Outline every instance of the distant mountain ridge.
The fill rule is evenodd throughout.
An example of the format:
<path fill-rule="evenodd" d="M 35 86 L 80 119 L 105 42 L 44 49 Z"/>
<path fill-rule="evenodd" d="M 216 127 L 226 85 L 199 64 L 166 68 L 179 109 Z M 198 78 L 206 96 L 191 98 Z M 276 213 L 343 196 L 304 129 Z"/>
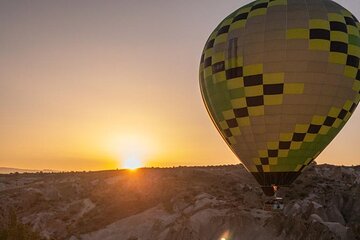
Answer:
<path fill-rule="evenodd" d="M 28 173 L 45 172 L 57 172 L 56 170 L 46 169 L 41 170 L 25 169 L 16 168 L 6 167 L 0 167 L 0 174 L 7 174 L 19 172 L 17 173 Z"/>

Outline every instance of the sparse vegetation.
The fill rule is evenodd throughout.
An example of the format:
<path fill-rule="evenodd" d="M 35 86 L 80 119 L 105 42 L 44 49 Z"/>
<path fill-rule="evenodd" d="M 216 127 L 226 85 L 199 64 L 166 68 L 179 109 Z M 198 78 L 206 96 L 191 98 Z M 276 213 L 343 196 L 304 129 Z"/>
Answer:
<path fill-rule="evenodd" d="M 6 217 L 3 220 L 2 226 L 0 226 L 0 240 L 40 240 L 42 239 L 39 234 L 36 233 L 32 231 L 30 227 L 19 222 L 16 214 L 14 210 L 10 210 L 5 212 L 4 213 L 3 211 L 1 215 Z"/>

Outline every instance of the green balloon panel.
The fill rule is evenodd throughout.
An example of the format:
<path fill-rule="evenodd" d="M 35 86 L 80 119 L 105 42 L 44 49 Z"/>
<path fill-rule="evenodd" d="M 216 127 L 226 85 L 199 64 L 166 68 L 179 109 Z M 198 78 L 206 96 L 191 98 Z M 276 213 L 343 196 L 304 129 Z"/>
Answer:
<path fill-rule="evenodd" d="M 289 185 L 307 165 L 317 157 L 339 132 L 355 110 L 360 100 L 360 72 L 359 68 L 360 44 L 359 21 L 347 10 L 331 0 L 258 0 L 238 9 L 223 20 L 211 34 L 203 50 L 200 67 L 200 86 L 204 102 L 214 123 L 224 139 L 245 166 L 256 178 L 261 185 L 268 186 L 272 184 Z"/>

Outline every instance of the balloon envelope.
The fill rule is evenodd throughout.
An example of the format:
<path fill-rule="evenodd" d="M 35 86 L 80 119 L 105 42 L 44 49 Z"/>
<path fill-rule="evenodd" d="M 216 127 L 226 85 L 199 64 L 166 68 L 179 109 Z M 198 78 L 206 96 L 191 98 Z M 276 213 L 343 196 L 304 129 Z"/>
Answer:
<path fill-rule="evenodd" d="M 359 68 L 360 46 L 359 22 L 348 10 L 329 0 L 259 0 L 242 7 L 225 18 L 211 34 L 203 50 L 200 67 L 200 86 L 204 102 L 213 121 L 218 130 L 231 149 L 256 179 L 268 195 L 273 195 L 272 185 L 282 186 L 291 184 L 304 168 L 316 158 L 339 132 L 355 110 L 360 100 L 360 72 Z"/>

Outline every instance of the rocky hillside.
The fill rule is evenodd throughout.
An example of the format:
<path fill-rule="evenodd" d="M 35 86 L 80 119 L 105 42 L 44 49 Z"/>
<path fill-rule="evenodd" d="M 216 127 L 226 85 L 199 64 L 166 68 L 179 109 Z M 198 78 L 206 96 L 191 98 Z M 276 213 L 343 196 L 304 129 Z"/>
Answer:
<path fill-rule="evenodd" d="M 183 240 L 199 240 L 278 239 L 360 239 L 360 167 L 339 167 L 327 165 L 312 165 L 296 181 L 291 188 L 280 189 L 279 195 L 284 198 L 285 206 L 283 210 L 273 211 L 264 203 L 270 199 L 263 195 L 259 186 L 240 164 L 236 166 L 202 167 L 159 169 L 140 169 L 134 172 L 125 170 L 100 172 L 23 174 L 0 175 L 0 239 L 37 239 L 106 240 L 151 240 L 156 239 Z"/>

